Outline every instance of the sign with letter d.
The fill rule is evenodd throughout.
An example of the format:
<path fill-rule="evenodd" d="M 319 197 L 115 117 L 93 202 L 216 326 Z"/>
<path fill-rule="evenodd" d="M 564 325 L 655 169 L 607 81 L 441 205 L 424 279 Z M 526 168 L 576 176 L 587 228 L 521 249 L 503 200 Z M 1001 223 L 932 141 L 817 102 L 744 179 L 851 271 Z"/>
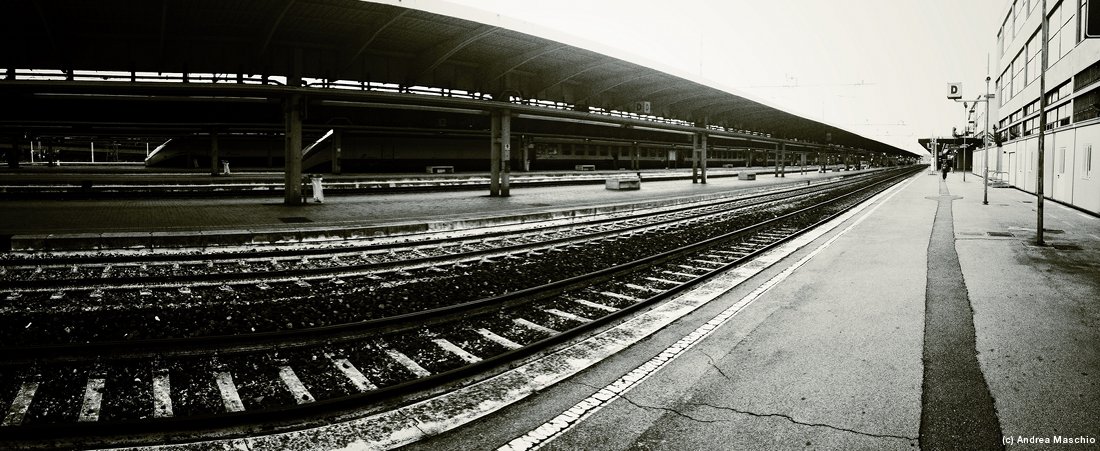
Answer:
<path fill-rule="evenodd" d="M 962 99 L 961 90 L 961 83 L 948 83 L 948 94 L 947 98 L 952 100 L 957 99 Z"/>

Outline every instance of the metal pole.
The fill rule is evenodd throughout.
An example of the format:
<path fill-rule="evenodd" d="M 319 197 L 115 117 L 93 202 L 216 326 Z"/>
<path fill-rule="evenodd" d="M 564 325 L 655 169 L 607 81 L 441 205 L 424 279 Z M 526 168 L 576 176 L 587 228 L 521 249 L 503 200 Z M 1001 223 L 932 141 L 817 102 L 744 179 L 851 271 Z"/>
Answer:
<path fill-rule="evenodd" d="M 91 163 L 95 163 L 94 151 L 95 151 L 94 141 L 91 141 L 90 149 L 90 153 L 91 157 L 90 159 Z"/>
<path fill-rule="evenodd" d="M 986 106 L 985 125 L 983 132 L 983 205 L 988 205 L 988 188 L 989 184 L 988 177 L 988 162 L 990 149 L 989 142 L 989 117 L 990 113 L 989 100 L 989 83 L 991 79 L 988 75 L 986 78 L 986 92 L 984 101 Z"/>
<path fill-rule="evenodd" d="M 511 155 L 510 151 L 511 135 L 511 123 L 509 110 L 500 110 L 500 156 L 499 160 L 500 166 L 500 196 L 505 197 L 510 197 L 510 175 Z"/>
<path fill-rule="evenodd" d="M 692 183 L 697 185 L 698 181 L 698 172 L 699 148 L 700 134 L 695 132 L 692 136 L 693 140 L 692 149 Z"/>
<path fill-rule="evenodd" d="M 701 165 L 701 175 L 700 180 L 701 184 L 707 184 L 707 145 L 707 133 L 701 133 L 700 136 L 701 158 L 700 167 Z"/>
<path fill-rule="evenodd" d="M 494 109 L 491 113 L 491 122 L 490 133 L 491 137 L 490 174 L 490 196 L 495 197 L 500 196 L 500 169 L 501 147 L 500 139 L 501 115 L 500 111 Z"/>
<path fill-rule="evenodd" d="M 1042 14 L 1041 19 L 1042 38 L 1041 45 L 1040 92 L 1040 126 L 1038 138 L 1038 159 L 1036 195 L 1037 199 L 1037 215 L 1036 244 L 1040 246 L 1045 245 L 1044 238 L 1043 204 L 1044 198 L 1043 194 L 1044 188 L 1044 158 L 1047 98 L 1045 86 L 1046 86 L 1045 74 L 1048 62 L 1048 47 L 1047 43 L 1049 30 L 1047 14 L 1047 0 L 1042 0 L 1041 9 Z"/>

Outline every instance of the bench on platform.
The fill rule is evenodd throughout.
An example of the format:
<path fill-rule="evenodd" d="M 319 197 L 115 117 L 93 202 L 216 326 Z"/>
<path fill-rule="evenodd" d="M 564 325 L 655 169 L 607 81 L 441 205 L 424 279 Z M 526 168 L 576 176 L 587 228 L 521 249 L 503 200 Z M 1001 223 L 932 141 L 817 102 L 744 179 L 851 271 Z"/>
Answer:
<path fill-rule="evenodd" d="M 641 179 L 637 177 L 611 177 L 605 180 L 605 188 L 609 190 L 636 190 L 640 189 Z"/>
<path fill-rule="evenodd" d="M 449 173 L 454 173 L 454 166 L 425 166 L 426 173 L 432 174 Z"/>
<path fill-rule="evenodd" d="M 738 173 L 738 180 L 756 180 L 756 175 L 757 174 L 744 171 Z"/>
<path fill-rule="evenodd" d="M 579 165 L 575 165 L 575 170 L 580 171 L 595 171 L 595 165 L 587 164 L 581 164 Z"/>

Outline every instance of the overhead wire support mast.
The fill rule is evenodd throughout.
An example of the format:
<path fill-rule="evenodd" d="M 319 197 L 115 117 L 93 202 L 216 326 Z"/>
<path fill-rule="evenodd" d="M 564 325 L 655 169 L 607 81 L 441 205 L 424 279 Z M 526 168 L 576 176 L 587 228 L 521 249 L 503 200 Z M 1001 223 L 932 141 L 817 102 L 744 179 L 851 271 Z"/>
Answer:
<path fill-rule="evenodd" d="M 986 76 L 986 93 L 977 99 L 968 101 L 960 99 L 950 99 L 956 102 L 964 102 L 964 109 L 968 103 L 972 102 L 976 105 L 978 103 L 984 103 L 986 108 L 985 117 L 985 128 L 982 135 L 983 157 L 983 205 L 988 205 L 988 188 L 989 184 L 988 180 L 989 176 L 988 171 L 988 152 L 990 151 L 989 140 L 989 113 L 990 115 L 989 103 L 990 99 L 994 98 L 993 94 L 989 93 L 989 85 L 990 77 Z M 965 156 L 965 146 L 963 150 Z M 965 166 L 963 169 L 965 175 Z"/>

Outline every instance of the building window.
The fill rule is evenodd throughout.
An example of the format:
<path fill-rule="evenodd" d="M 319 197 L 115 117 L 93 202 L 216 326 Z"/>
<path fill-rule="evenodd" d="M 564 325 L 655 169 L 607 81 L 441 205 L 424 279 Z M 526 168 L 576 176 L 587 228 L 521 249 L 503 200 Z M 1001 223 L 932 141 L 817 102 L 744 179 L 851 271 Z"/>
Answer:
<path fill-rule="evenodd" d="M 1095 118 L 1100 117 L 1100 89 L 1095 89 L 1077 96 L 1073 101 L 1073 122 L 1077 123 Z"/>
<path fill-rule="evenodd" d="M 1036 31 L 1029 39 L 1026 45 L 1027 56 L 1026 71 L 1026 83 L 1029 84 L 1038 78 L 1040 73 L 1040 67 L 1041 59 L 1039 56 L 1041 52 L 1041 39 L 1039 36 L 1039 31 Z"/>
<path fill-rule="evenodd" d="M 1012 65 L 1012 96 L 1014 96 L 1023 90 L 1025 86 L 1024 73 L 1025 63 L 1023 50 L 1021 50 L 1013 60 Z"/>
<path fill-rule="evenodd" d="M 1023 112 L 1023 116 L 1027 116 L 1037 111 L 1039 106 L 1039 101 L 1037 100 L 1030 103 L 1024 107 Z"/>
<path fill-rule="evenodd" d="M 1023 135 L 1028 136 L 1032 134 L 1037 132 L 1039 127 L 1039 117 L 1035 117 L 1024 121 L 1024 128 Z"/>
<path fill-rule="evenodd" d="M 1048 17 L 1050 34 L 1048 42 L 1048 68 L 1070 52 L 1075 45 L 1077 35 L 1075 26 L 1070 26 L 1076 16 L 1074 8 L 1064 7 L 1065 1 L 1058 3 L 1052 10 L 1051 14 Z"/>
<path fill-rule="evenodd" d="M 1023 26 L 1026 21 L 1026 14 L 1021 14 L 1021 6 L 1019 1 L 1014 1 L 1012 11 L 1013 21 L 1014 37 L 1018 35 Z"/>
<path fill-rule="evenodd" d="M 1079 43 L 1084 40 L 1085 28 L 1084 19 L 1087 13 L 1087 0 L 1079 0 L 1079 13 L 1076 20 L 1077 28 L 1077 38 L 1076 42 Z"/>
<path fill-rule="evenodd" d="M 1057 149 L 1058 167 L 1058 174 L 1065 174 L 1065 147 L 1060 147 Z"/>

